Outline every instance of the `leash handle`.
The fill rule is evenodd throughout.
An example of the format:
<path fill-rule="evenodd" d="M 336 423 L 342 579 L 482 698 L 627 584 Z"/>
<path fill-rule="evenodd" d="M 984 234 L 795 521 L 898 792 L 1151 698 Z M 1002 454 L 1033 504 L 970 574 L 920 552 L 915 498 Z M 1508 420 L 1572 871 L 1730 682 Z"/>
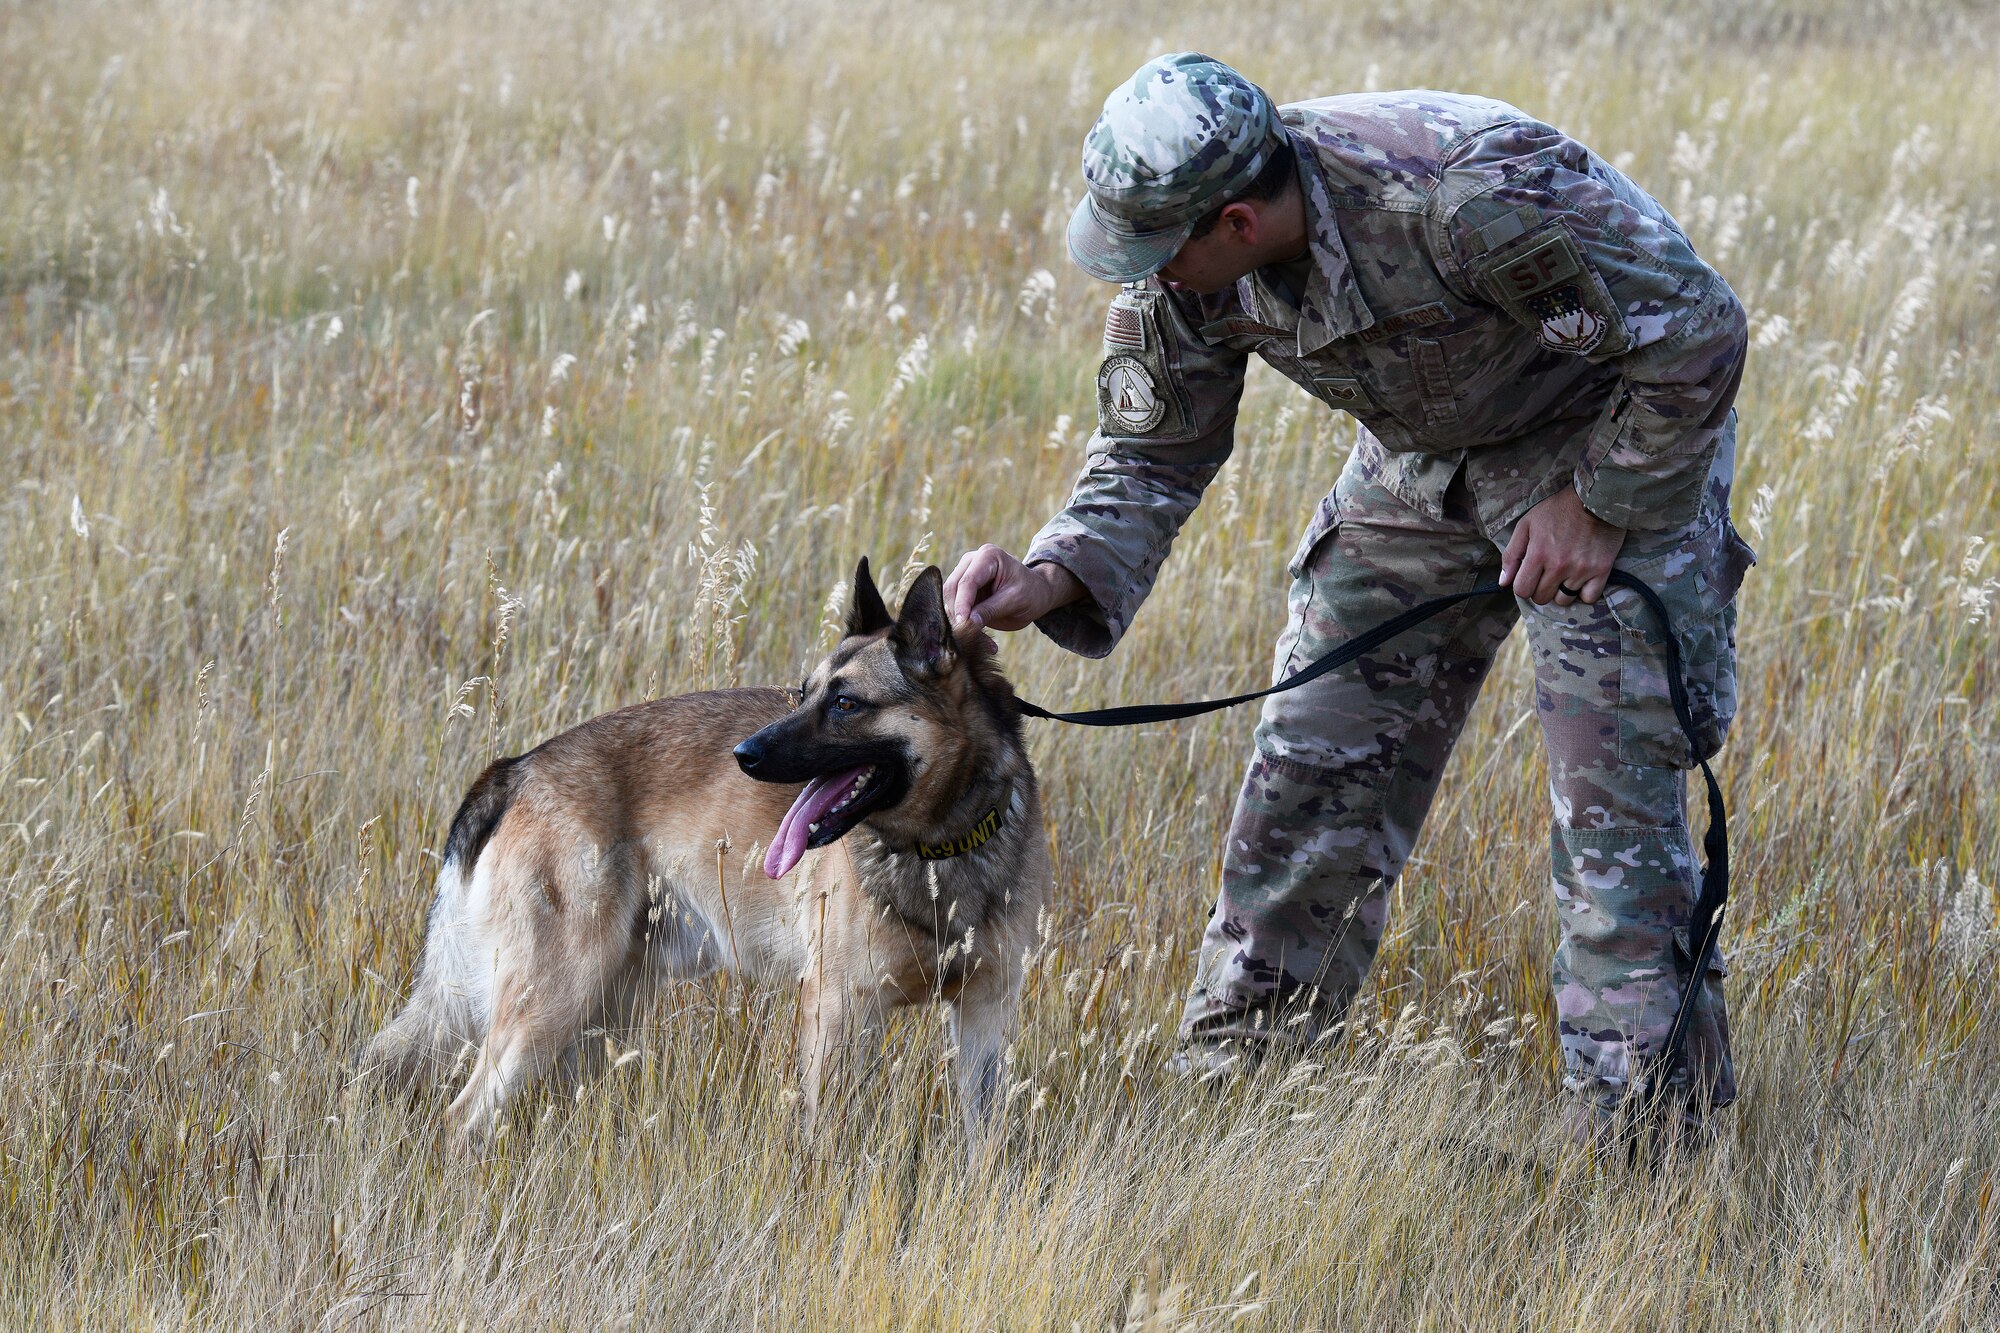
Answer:
<path fill-rule="evenodd" d="M 1647 1079 L 1647 1096 L 1660 1098 L 1682 1056 L 1692 1024 L 1695 1001 L 1715 951 L 1728 896 L 1729 860 L 1726 808 L 1721 788 L 1706 758 L 1697 760 L 1706 783 L 1709 819 L 1704 835 L 1705 862 L 1700 888 L 1686 931 L 1675 932 L 1673 945 L 1677 966 L 1687 973 L 1666 1042 L 1653 1063 L 1657 1076 Z M 1352 661 L 1455 605 L 1476 598 L 1510 592 L 1496 583 L 1485 583 L 1471 589 L 1428 599 L 1352 638 L 1286 678 L 1262 690 L 1216 699 L 1173 704 L 1141 704 L 1062 713 L 1016 698 L 1017 707 L 1023 716 L 1086 726 L 1119 727 L 1187 719 L 1296 689 Z M 1665 603 L 1651 586 L 1628 571 L 1613 569 L 1607 584 L 1631 589 L 1648 607 L 1660 623 L 1664 643 L 1670 700 L 1693 757 L 1701 748 L 1687 691 L 1678 640 Z"/>

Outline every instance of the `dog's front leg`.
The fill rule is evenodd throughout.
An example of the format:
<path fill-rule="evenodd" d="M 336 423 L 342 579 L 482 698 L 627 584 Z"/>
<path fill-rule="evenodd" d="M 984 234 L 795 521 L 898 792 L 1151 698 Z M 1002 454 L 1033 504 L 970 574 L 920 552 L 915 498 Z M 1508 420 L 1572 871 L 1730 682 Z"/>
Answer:
<path fill-rule="evenodd" d="M 822 977 L 810 974 L 801 980 L 796 1031 L 795 1031 L 803 1124 L 809 1133 L 816 1128 L 824 1090 L 831 1043 L 828 1033 L 839 1030 L 842 1006 L 832 1002 Z"/>
<path fill-rule="evenodd" d="M 843 1088 L 852 1090 L 867 1066 L 871 1035 L 878 1040 L 885 1013 L 869 989 L 850 986 L 844 977 L 830 971 L 807 976 L 801 983 L 797 1028 L 798 1063 L 803 1120 L 808 1132 L 817 1125 L 823 1106 Z"/>
<path fill-rule="evenodd" d="M 955 1071 L 969 1154 L 976 1154 L 993 1128 L 1004 1055 L 1013 1032 L 1019 984 L 1003 975 L 997 959 L 989 958 L 949 1005 L 950 1031 L 955 1049 Z"/>

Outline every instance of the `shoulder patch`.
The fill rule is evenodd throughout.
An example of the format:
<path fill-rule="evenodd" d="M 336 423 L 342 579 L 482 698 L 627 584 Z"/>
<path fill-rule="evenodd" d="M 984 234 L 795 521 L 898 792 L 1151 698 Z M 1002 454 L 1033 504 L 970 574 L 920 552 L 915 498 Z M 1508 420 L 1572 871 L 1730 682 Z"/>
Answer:
<path fill-rule="evenodd" d="M 1143 360 L 1135 356 L 1119 354 L 1108 357 L 1101 367 L 1097 379 L 1101 419 L 1120 434 L 1139 435 L 1153 430 L 1165 415 L 1166 403 L 1151 370 Z"/>
<path fill-rule="evenodd" d="M 1555 351 L 1579 355 L 1587 354 L 1601 343 L 1609 327 L 1608 320 L 1589 307 L 1578 284 L 1566 283 L 1545 289 L 1527 298 L 1529 309 L 1538 317 L 1537 336 L 1544 345 Z"/>
<path fill-rule="evenodd" d="M 1107 312 L 1104 336 L 1105 357 L 1097 375 L 1099 427 L 1105 437 L 1145 437 L 1150 443 L 1168 443 L 1192 437 L 1193 406 L 1179 373 L 1178 339 L 1195 336 L 1190 329 L 1183 332 L 1163 292 L 1133 286 L 1118 293 Z"/>
<path fill-rule="evenodd" d="M 1499 247 L 1474 267 L 1474 279 L 1483 279 L 1483 291 L 1521 324 L 1532 330 L 1544 348 L 1569 355 L 1614 355 L 1628 347 L 1631 338 L 1603 279 L 1587 261 L 1576 239 L 1560 220 Z"/>
<path fill-rule="evenodd" d="M 1146 322 L 1140 303 L 1132 299 L 1128 293 L 1121 292 L 1112 302 L 1107 311 L 1103 340 L 1107 349 L 1113 351 L 1142 351 L 1147 347 Z"/>
<path fill-rule="evenodd" d="M 1517 256 L 1509 258 L 1496 267 L 1495 274 L 1510 295 L 1523 298 L 1552 287 L 1580 272 L 1582 263 L 1576 244 L 1566 229 L 1558 226 Z"/>

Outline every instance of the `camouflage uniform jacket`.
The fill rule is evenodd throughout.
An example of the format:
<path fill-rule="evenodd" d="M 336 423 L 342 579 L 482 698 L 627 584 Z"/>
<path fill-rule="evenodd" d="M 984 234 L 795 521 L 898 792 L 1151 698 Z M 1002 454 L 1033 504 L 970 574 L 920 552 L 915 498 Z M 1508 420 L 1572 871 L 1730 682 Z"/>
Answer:
<path fill-rule="evenodd" d="M 1032 541 L 1027 560 L 1060 564 L 1078 577 L 1090 596 L 1038 622 L 1057 643 L 1090 657 L 1108 654 L 1148 592 L 1176 534 L 1230 450 L 1247 361 L 1253 351 L 1326 405 L 1350 412 L 1392 452 L 1386 485 L 1432 517 L 1461 465 L 1488 533 L 1502 533 L 1527 509 L 1572 483 L 1590 512 L 1625 529 L 1671 530 L 1693 517 L 1738 384 L 1747 343 L 1744 311 L 1728 284 L 1695 254 L 1666 208 L 1580 144 L 1506 104 L 1472 96 L 1416 91 L 1331 97 L 1282 107 L 1279 118 L 1296 151 L 1312 260 L 1310 281 L 1295 304 L 1266 269 L 1211 297 L 1172 291 L 1155 279 L 1120 290 L 1107 315 L 1097 431 L 1069 503 Z M 1328 499 L 1300 544 L 1303 551 L 1337 518 Z"/>

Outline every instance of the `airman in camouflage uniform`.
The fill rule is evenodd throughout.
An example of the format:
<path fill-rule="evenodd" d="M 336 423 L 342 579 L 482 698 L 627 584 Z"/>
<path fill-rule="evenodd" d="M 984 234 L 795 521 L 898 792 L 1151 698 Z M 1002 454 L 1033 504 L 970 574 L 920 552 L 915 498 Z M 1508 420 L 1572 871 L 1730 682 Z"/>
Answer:
<path fill-rule="evenodd" d="M 1571 487 L 1588 513 L 1626 532 L 1615 563 L 1651 583 L 1671 609 L 1701 735 L 1692 754 L 1669 703 L 1660 630 L 1631 591 L 1465 602 L 1344 670 L 1267 701 L 1227 841 L 1222 880 L 1182 1025 L 1190 1043 L 1302 1039 L 1338 1020 L 1369 969 L 1385 926 L 1388 893 L 1407 861 L 1456 737 L 1507 632 L 1526 619 L 1550 774 L 1552 878 L 1562 933 L 1553 973 L 1568 1086 L 1592 1108 L 1615 1111 L 1664 1039 L 1681 989 L 1671 934 L 1688 920 L 1699 872 L 1685 811 L 1685 770 L 1719 746 L 1735 710 L 1733 594 L 1754 556 L 1728 521 L 1736 391 L 1747 347 L 1742 306 L 1658 202 L 1578 142 L 1500 101 L 1429 91 L 1354 94 L 1279 106 L 1239 74 L 1198 54 L 1152 60 L 1110 97 L 1083 150 L 1088 191 L 1069 230 L 1072 257 L 1095 276 L 1124 283 L 1107 315 L 1097 429 L 1068 505 L 1035 536 L 1025 563 L 1063 566 L 1088 594 L 1035 622 L 1059 644 L 1090 657 L 1110 653 L 1148 592 L 1177 532 L 1230 452 L 1247 357 L 1255 353 L 1322 402 L 1359 419 L 1359 444 L 1298 542 L 1276 672 L 1283 676 L 1419 600 L 1494 580 L 1515 527 L 1538 504 Z M 1291 145 L 1304 204 L 1310 266 L 1260 267 L 1215 295 L 1197 295 L 1152 277 L 1186 242 L 1196 219 L 1236 196 L 1280 142 Z M 1696 1112 L 1735 1096 L 1719 970 L 1706 983 L 1678 1083 Z"/>

